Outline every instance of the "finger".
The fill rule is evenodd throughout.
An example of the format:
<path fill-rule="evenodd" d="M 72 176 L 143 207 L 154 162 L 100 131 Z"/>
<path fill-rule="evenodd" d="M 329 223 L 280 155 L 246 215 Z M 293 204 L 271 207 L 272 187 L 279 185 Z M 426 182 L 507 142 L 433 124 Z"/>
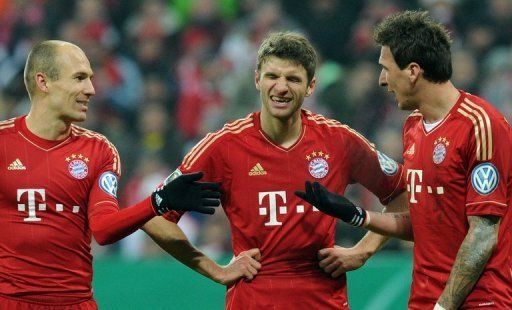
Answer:
<path fill-rule="evenodd" d="M 221 196 L 220 192 L 208 190 L 202 190 L 201 193 L 201 198 L 213 198 L 217 199 L 221 197 Z"/>
<path fill-rule="evenodd" d="M 294 191 L 295 195 L 304 200 L 307 202 L 310 202 L 307 197 L 306 192 L 302 191 Z"/>
<path fill-rule="evenodd" d="M 332 274 L 331 272 L 331 276 L 334 278 L 338 278 L 339 277 L 346 272 L 344 268 L 341 266 L 339 266 Z"/>
<path fill-rule="evenodd" d="M 312 184 L 310 181 L 306 181 L 305 185 L 306 193 L 307 196 L 312 197 L 313 200 L 317 200 L 316 199 L 313 189 Z"/>
<path fill-rule="evenodd" d="M 261 262 L 260 264 L 257 260 L 253 259 L 249 259 L 251 260 L 249 261 L 251 266 L 257 270 L 259 270 L 261 267 Z"/>
<path fill-rule="evenodd" d="M 246 253 L 245 254 L 249 255 L 249 256 L 258 261 L 261 259 L 261 254 L 259 249 L 257 248 L 253 248 L 244 252 Z"/>
<path fill-rule="evenodd" d="M 209 207 L 216 207 L 220 206 L 220 200 L 218 199 L 208 198 L 204 198 L 200 200 L 202 201 L 201 202 L 202 206 Z"/>
<path fill-rule="evenodd" d="M 253 266 L 249 265 L 248 267 L 247 265 L 247 270 L 250 274 L 251 275 L 253 276 L 257 274 L 258 272 Z"/>
<path fill-rule="evenodd" d="M 199 213 L 207 214 L 211 215 L 215 213 L 215 209 L 214 208 L 204 207 L 199 207 L 201 208 L 197 208 L 195 211 Z"/>
<path fill-rule="evenodd" d="M 192 173 L 184 174 L 178 177 L 190 182 L 191 182 L 200 180 L 203 176 L 204 175 L 203 172 L 194 172 L 196 173 Z"/>
<path fill-rule="evenodd" d="M 316 182 L 314 182 L 313 185 L 313 190 L 315 194 L 316 198 L 318 202 L 318 205 L 322 206 L 326 205 L 326 200 L 325 189 L 320 183 Z M 319 207 L 317 206 L 316 206 L 317 208 Z"/>
<path fill-rule="evenodd" d="M 329 256 L 323 259 L 319 262 L 319 266 L 323 269 L 331 264 L 335 261 L 335 258 L 331 256 Z"/>
<path fill-rule="evenodd" d="M 197 182 L 195 183 L 201 186 L 199 187 L 203 190 L 217 191 L 217 193 L 220 189 L 220 183 L 216 182 Z"/>
<path fill-rule="evenodd" d="M 331 248 L 325 248 L 318 251 L 318 258 L 321 259 L 322 259 L 329 255 L 329 254 L 331 250 Z"/>
<path fill-rule="evenodd" d="M 323 268 L 326 273 L 331 274 L 338 268 L 339 264 L 339 262 L 335 261 L 333 262 L 332 263 L 328 265 Z"/>

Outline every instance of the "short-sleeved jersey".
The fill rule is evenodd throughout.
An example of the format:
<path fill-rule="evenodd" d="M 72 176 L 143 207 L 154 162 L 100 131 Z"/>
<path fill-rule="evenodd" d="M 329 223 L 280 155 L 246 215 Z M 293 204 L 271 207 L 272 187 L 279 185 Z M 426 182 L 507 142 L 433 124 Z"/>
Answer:
<path fill-rule="evenodd" d="M 118 153 L 112 144 L 103 136 L 92 131 L 72 125 L 70 136 L 62 141 L 48 141 L 35 136 L 26 128 L 25 116 L 0 123 L 0 213 L 0 294 L 12 298 L 33 302 L 49 304 L 72 304 L 91 299 L 92 295 L 91 285 L 92 275 L 91 234 L 88 223 L 91 216 L 101 208 L 117 206 L 115 189 L 120 172 L 120 163 Z"/>
<path fill-rule="evenodd" d="M 253 283 L 257 286 L 259 279 L 266 277 L 300 276 L 310 277 L 312 281 L 328 281 L 330 277 L 319 268 L 317 254 L 320 249 L 334 246 L 335 219 L 324 214 L 294 195 L 294 191 L 303 189 L 306 180 L 319 182 L 335 192 L 343 194 L 348 184 L 360 183 L 374 193 L 385 204 L 406 189 L 402 179 L 402 166 L 375 149 L 373 145 L 350 127 L 302 109 L 301 113 L 302 131 L 296 143 L 287 149 L 273 143 L 265 134 L 260 125 L 260 113 L 254 113 L 245 118 L 226 125 L 219 131 L 209 134 L 188 153 L 179 168 L 181 172 L 205 171 L 205 180 L 220 182 L 222 192 L 221 203 L 230 222 L 234 254 L 253 248 L 259 248 L 262 255 L 261 261 L 262 267 Z M 345 289 L 345 276 L 336 282 L 341 284 L 341 290 L 335 293 L 342 301 L 334 306 L 338 308 L 346 302 Z M 267 294 L 272 294 L 270 287 Z M 246 287 L 252 284 L 243 283 Z"/>
<path fill-rule="evenodd" d="M 512 140 L 511 128 L 502 115 L 492 106 L 480 98 L 461 91 L 460 98 L 445 118 L 433 129 L 427 133 L 424 128 L 422 115 L 417 112 L 412 113 L 405 123 L 403 136 L 404 148 L 404 164 L 414 237 L 414 260 L 413 279 L 409 307 L 413 309 L 428 309 L 432 308 L 445 287 L 458 251 L 469 229 L 467 216 L 479 216 L 492 215 L 501 217 L 501 221 L 497 245 L 480 278 L 461 308 L 488 306 L 503 309 L 512 309 L 512 280 L 511 261 L 512 249 L 510 228 L 511 224 L 511 188 Z"/>

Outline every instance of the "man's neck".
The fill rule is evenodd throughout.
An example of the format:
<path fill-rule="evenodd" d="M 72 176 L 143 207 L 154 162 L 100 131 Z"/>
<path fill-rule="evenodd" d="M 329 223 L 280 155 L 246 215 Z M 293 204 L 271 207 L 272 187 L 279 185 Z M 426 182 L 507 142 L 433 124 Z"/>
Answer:
<path fill-rule="evenodd" d="M 429 83 L 423 89 L 420 99 L 419 109 L 424 118 L 427 123 L 434 123 L 443 119 L 457 102 L 460 96 L 460 93 L 449 80 L 448 82 L 440 84 Z"/>
<path fill-rule="evenodd" d="M 38 137 L 48 140 L 54 140 L 52 141 L 62 140 L 69 136 L 71 128 L 71 123 L 66 123 L 62 120 L 52 117 L 43 113 L 38 113 L 38 110 L 31 109 L 25 120 L 28 130 Z"/>
<path fill-rule="evenodd" d="M 279 119 L 271 116 L 262 111 L 260 115 L 261 128 L 266 135 L 276 144 L 282 147 L 287 148 L 291 146 L 296 143 L 299 138 L 301 134 L 302 128 L 302 122 L 300 112 L 296 114 L 290 118 L 286 120 Z"/>

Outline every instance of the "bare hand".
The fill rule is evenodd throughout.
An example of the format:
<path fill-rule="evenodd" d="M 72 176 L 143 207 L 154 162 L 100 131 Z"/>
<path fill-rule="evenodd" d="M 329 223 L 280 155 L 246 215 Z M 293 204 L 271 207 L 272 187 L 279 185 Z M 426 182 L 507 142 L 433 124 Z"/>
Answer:
<path fill-rule="evenodd" d="M 223 267 L 223 274 L 219 282 L 224 285 L 230 285 L 242 278 L 249 281 L 253 279 L 258 272 L 261 267 L 259 261 L 261 258 L 261 254 L 258 248 L 254 248 L 249 250 L 241 252 L 238 256 L 234 257 L 231 261 L 227 266 Z"/>
<path fill-rule="evenodd" d="M 319 265 L 326 273 L 330 274 L 333 278 L 337 278 L 348 271 L 354 270 L 359 268 L 365 263 L 368 256 L 367 254 L 355 248 L 345 248 L 337 246 L 331 248 L 327 248 L 321 249 L 318 253 L 318 257 L 320 261 Z"/>

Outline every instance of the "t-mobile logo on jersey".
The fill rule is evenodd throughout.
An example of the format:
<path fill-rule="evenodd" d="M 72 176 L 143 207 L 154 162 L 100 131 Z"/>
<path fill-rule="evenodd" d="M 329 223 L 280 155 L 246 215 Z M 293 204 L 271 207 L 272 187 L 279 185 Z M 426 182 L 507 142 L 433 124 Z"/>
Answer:
<path fill-rule="evenodd" d="M 37 195 L 44 202 L 46 199 L 45 189 L 18 189 L 17 191 L 18 211 L 22 212 L 26 212 L 28 208 L 28 217 L 24 218 L 24 222 L 36 222 L 41 221 L 41 218 L 37 217 L 36 212 L 36 206 L 38 211 L 46 211 L 46 203 L 41 203 L 36 205 L 36 201 Z M 64 210 L 62 204 L 56 204 L 56 211 L 60 212 Z M 78 213 L 80 206 L 73 206 L 72 211 L 74 213 Z M 26 203 L 21 203 L 24 196 L 26 196 Z"/>
<path fill-rule="evenodd" d="M 407 171 L 407 190 L 410 194 L 410 203 L 418 203 L 416 193 L 421 193 L 423 185 L 421 184 L 423 180 L 423 170 L 409 169 Z M 426 186 L 428 194 L 436 194 L 440 195 L 444 194 L 444 188 L 440 187 Z"/>
<path fill-rule="evenodd" d="M 286 204 L 287 200 L 285 191 L 276 191 L 272 192 L 259 192 L 259 214 L 263 216 L 269 215 L 269 221 L 265 223 L 265 226 L 278 226 L 282 225 L 282 222 L 278 221 L 278 214 L 282 215 L 288 213 L 288 208 L 284 205 L 278 207 L 278 197 L 282 203 L 282 204 Z M 296 213 L 304 213 L 304 205 L 296 205 Z M 268 197 L 268 206 L 263 205 L 266 197 Z M 312 211 L 319 211 L 314 206 Z"/>

